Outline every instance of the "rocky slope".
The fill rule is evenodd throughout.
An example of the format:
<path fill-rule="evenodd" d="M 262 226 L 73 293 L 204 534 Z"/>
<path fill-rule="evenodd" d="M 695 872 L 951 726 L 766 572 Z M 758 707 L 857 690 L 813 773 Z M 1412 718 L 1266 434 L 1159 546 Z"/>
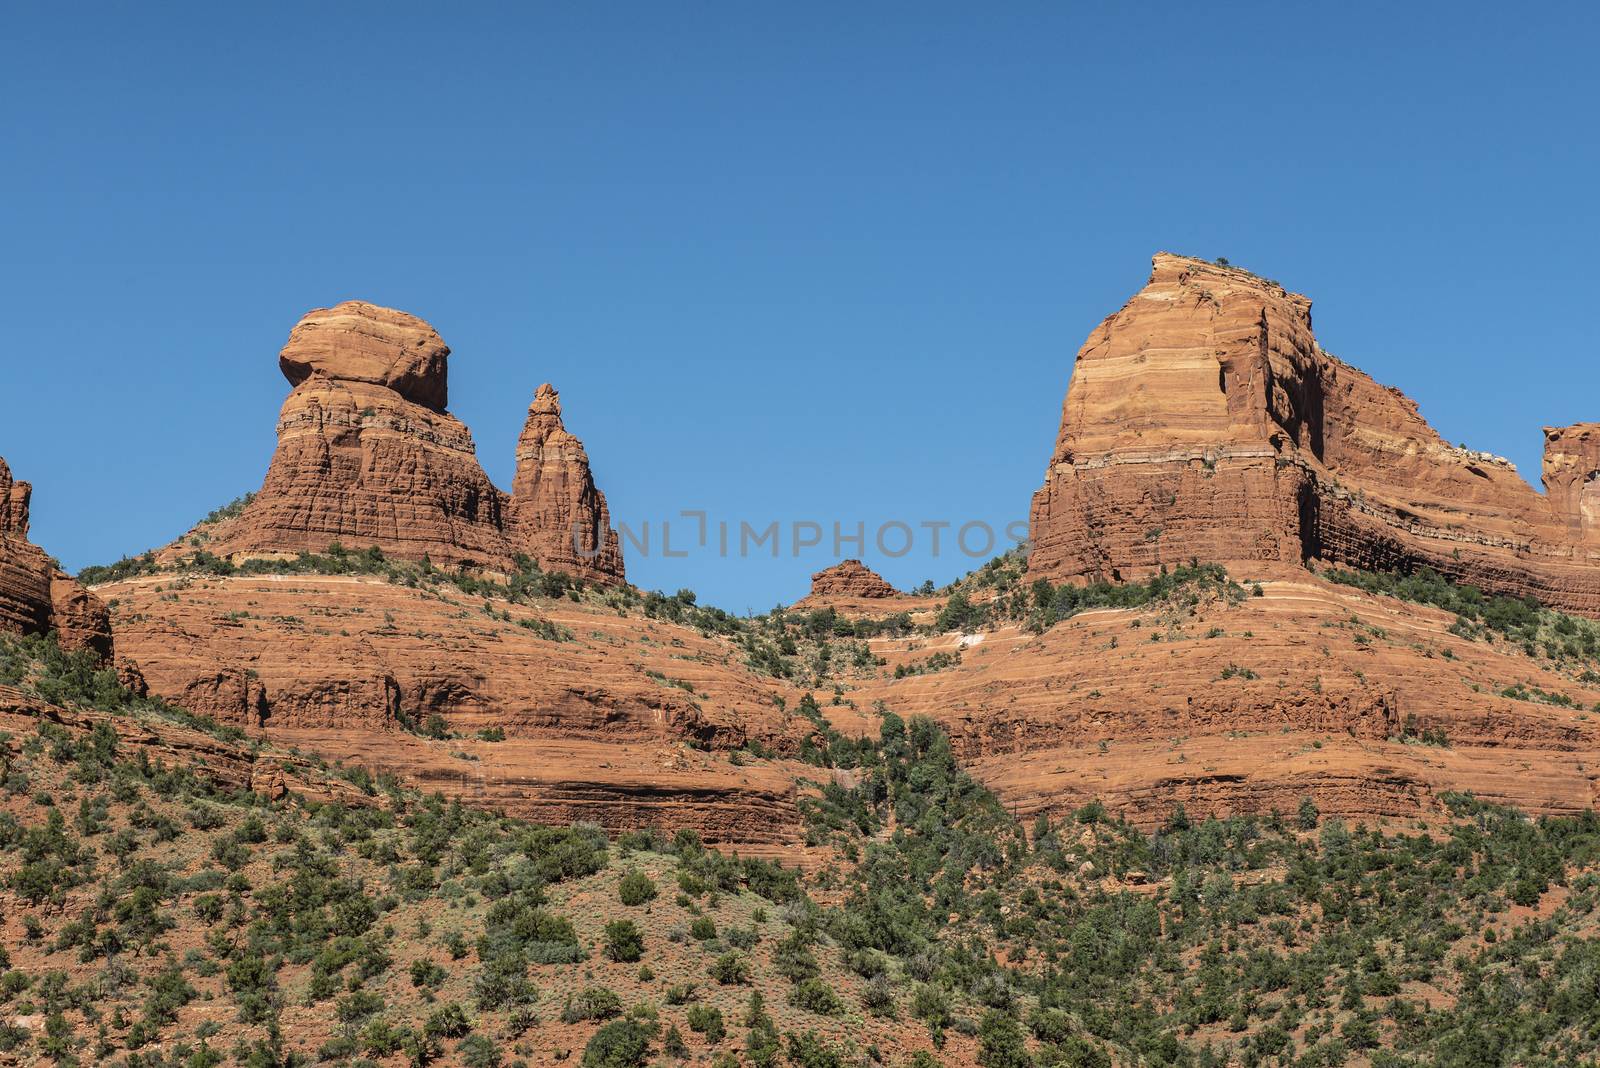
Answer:
<path fill-rule="evenodd" d="M 0 457 L 0 630 L 27 633 L 56 631 L 64 649 L 90 649 L 103 658 L 111 654 L 112 636 L 106 605 L 63 572 L 45 552 L 28 540 L 31 492 L 30 483 L 15 480 L 5 460 Z"/>
<path fill-rule="evenodd" d="M 563 570 L 602 582 L 622 579 L 623 563 L 604 498 L 594 486 L 582 444 L 563 428 L 554 390 L 545 385 L 536 397 L 519 449 L 517 482 L 510 496 L 495 488 L 479 465 L 470 431 L 447 411 L 449 349 L 431 326 L 410 314 L 354 300 L 308 313 L 293 329 L 278 362 L 292 389 L 278 417 L 278 445 L 263 485 L 240 515 L 185 537 L 160 555 L 169 560 L 191 551 L 197 540 L 209 551 L 230 560 L 324 552 L 333 543 L 361 549 L 376 545 L 389 557 L 507 572 L 525 555 L 549 570 Z"/>
<path fill-rule="evenodd" d="M 1247 271 L 1160 253 L 1146 287 L 1091 334 L 1074 366 L 1054 455 L 1031 510 L 1032 572 L 1053 578 L 1133 577 L 1194 558 L 1223 562 L 1333 560 L 1371 569 L 1406 569 L 1426 564 L 1453 578 L 1584 614 L 1600 615 L 1600 453 L 1595 424 L 1546 430 L 1545 497 L 1531 490 L 1504 459 L 1449 445 L 1421 418 L 1415 403 L 1323 351 L 1313 335 L 1309 300 Z"/>
<path fill-rule="evenodd" d="M 725 752 L 753 742 L 777 747 L 793 730 L 778 701 L 794 705 L 799 691 L 746 669 L 736 648 L 684 626 L 615 610 L 602 600 L 539 599 L 532 607 L 445 586 L 421 589 L 373 578 L 319 575 L 228 577 L 162 575 L 137 578 L 99 588 L 111 602 L 123 666 L 136 667 L 154 694 L 278 742 L 396 772 L 431 789 L 540 820 L 592 819 L 611 827 L 692 826 L 712 841 L 791 843 L 797 839 L 792 771 L 729 764 Z M 478 732 L 504 735 L 489 743 Z"/>
<path fill-rule="evenodd" d="M 846 697 L 863 714 L 880 701 L 902 715 L 925 714 L 943 723 L 974 773 L 1024 816 L 1042 812 L 1060 815 L 1095 798 L 1142 827 L 1156 826 L 1180 800 L 1196 816 L 1292 811 L 1302 797 L 1312 797 L 1323 812 L 1351 819 L 1402 818 L 1439 813 L 1444 793 L 1463 790 L 1535 813 L 1577 813 L 1600 802 L 1600 724 L 1591 711 L 1600 700 L 1600 675 L 1511 641 L 1468 636 L 1449 613 L 1325 582 L 1301 569 L 1273 563 L 1256 569 L 1262 596 L 1188 591 L 1150 607 L 1086 611 L 1039 634 L 1011 625 L 974 634 L 871 641 L 886 669 L 850 685 Z M 939 653 L 955 663 L 936 672 L 893 677 L 896 666 L 924 663 Z"/>
<path fill-rule="evenodd" d="M 805 835 L 822 861 L 809 873 L 708 849 L 693 834 L 603 836 L 592 825 L 538 826 L 408 789 L 358 762 L 331 766 L 123 693 L 119 699 L 36 644 L 0 640 L 0 716 L 0 1060 L 7 1065 L 308 1065 L 313 1063 L 639 1066 L 647 1063 L 958 1066 L 1190 1064 L 1580 1064 L 1592 1062 L 1600 1010 L 1593 995 L 1599 833 L 1592 817 L 1537 822 L 1463 798 L 1426 834 L 1355 834 L 1306 806 L 1282 819 L 1196 824 L 1175 811 L 1159 835 L 1144 835 L 1088 807 L 1068 820 L 1023 821 L 963 773 L 939 730 L 887 720 L 847 780 L 804 805 Z"/>

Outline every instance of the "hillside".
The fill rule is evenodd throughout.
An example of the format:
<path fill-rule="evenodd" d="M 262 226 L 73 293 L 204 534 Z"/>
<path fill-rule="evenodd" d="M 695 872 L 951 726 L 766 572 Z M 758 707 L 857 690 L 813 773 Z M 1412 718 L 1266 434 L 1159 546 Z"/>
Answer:
<path fill-rule="evenodd" d="M 1460 795 L 1448 798 L 1449 819 L 1429 832 L 1381 835 L 1325 819 L 1311 802 L 1271 818 L 1197 822 L 1175 805 L 1162 828 L 1145 835 L 1091 803 L 1062 821 L 1020 822 L 962 771 L 933 722 L 883 714 L 874 740 L 832 739 L 828 762 L 852 773 L 803 803 L 810 841 L 832 859 L 809 875 L 716 853 L 690 832 L 605 835 L 592 826 L 542 827 L 422 795 L 357 767 L 325 768 L 121 690 L 85 657 L 5 639 L 0 668 L 7 682 L 0 787 L 0 881 L 6 951 L 0 958 L 0 1050 L 16 1063 L 223 1064 L 638 1064 L 689 1061 L 817 1066 L 853 1064 L 1102 1064 L 1555 1064 L 1592 1048 L 1595 908 L 1600 904 L 1600 825 L 1591 814 L 1534 823 Z M 255 791 L 223 765 L 277 765 L 286 778 L 254 774 Z M 208 737 L 205 754 L 165 739 Z"/>

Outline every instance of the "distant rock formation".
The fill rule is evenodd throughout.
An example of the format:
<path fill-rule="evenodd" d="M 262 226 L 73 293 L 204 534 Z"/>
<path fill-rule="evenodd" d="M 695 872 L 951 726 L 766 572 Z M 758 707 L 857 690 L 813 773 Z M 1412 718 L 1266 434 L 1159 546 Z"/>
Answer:
<path fill-rule="evenodd" d="M 0 630 L 25 633 L 56 632 L 62 648 L 73 651 L 87 648 L 103 659 L 112 656 L 112 636 L 107 606 L 63 572 L 45 552 L 28 540 L 31 491 L 30 483 L 15 480 L 8 465 L 0 457 Z"/>
<path fill-rule="evenodd" d="M 1429 567 L 1503 595 L 1530 595 L 1554 607 L 1600 616 L 1600 448 L 1594 424 L 1546 432 L 1545 480 L 1551 494 L 1541 497 L 1501 458 L 1449 445 L 1422 419 L 1414 402 L 1323 351 L 1312 332 L 1309 300 L 1245 270 L 1158 253 L 1148 285 L 1090 335 L 1074 366 L 1054 455 L 1032 507 L 1030 574 L 1055 578 L 1133 577 L 1194 558 L 1222 562 L 1320 560 L 1373 569 Z"/>
<path fill-rule="evenodd" d="M 897 597 L 901 594 L 878 574 L 857 559 L 847 559 L 833 566 L 817 572 L 811 576 L 811 598 L 877 599 Z"/>
<path fill-rule="evenodd" d="M 603 581 L 623 579 L 622 557 L 603 497 L 594 487 L 581 443 L 562 427 L 554 390 L 546 386 L 535 401 L 519 450 L 518 486 L 527 485 L 528 496 L 506 495 L 491 483 L 478 461 L 469 429 L 447 412 L 449 349 L 430 325 L 415 316 L 363 302 L 351 301 L 308 313 L 292 330 L 278 363 L 293 388 L 278 418 L 278 445 L 262 487 L 240 515 L 210 527 L 206 550 L 234 560 L 326 551 L 334 542 L 356 550 L 376 546 L 390 557 L 509 572 L 523 554 L 545 567 Z"/>
<path fill-rule="evenodd" d="M 564 428 L 558 392 L 547 382 L 538 388 L 517 446 L 516 469 L 510 501 L 511 527 L 514 543 L 547 570 L 556 570 L 607 581 L 621 581 L 625 574 L 617 533 L 611 527 L 606 498 L 595 486 L 583 442 Z"/>

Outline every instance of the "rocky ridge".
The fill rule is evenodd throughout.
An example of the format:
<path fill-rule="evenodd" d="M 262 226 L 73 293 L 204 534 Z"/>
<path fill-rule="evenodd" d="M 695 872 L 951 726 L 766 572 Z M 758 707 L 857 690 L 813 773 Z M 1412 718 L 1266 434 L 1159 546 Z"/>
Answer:
<path fill-rule="evenodd" d="M 694 828 L 707 839 L 777 847 L 797 842 L 796 773 L 783 765 L 735 766 L 723 754 L 750 744 L 776 749 L 794 729 L 782 706 L 799 702 L 794 686 L 747 670 L 736 648 L 685 626 L 618 612 L 601 602 L 545 598 L 533 606 L 450 588 L 420 589 L 375 578 L 321 575 L 202 576 L 170 574 L 132 578 L 99 588 L 113 602 L 119 657 L 136 666 L 153 694 L 274 742 L 396 773 L 433 791 L 551 823 L 587 819 L 615 829 L 650 825 Z"/>

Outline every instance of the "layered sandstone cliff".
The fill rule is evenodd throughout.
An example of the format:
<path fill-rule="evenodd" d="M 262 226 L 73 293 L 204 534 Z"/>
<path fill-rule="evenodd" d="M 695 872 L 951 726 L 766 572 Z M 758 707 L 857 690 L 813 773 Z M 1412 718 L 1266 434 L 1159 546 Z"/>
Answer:
<path fill-rule="evenodd" d="M 736 646 L 690 627 L 616 610 L 598 597 L 541 599 L 535 606 L 464 594 L 449 585 L 420 589 L 376 579 L 321 575 L 193 576 L 175 585 L 167 575 L 134 577 L 101 588 L 114 602 L 119 655 L 137 663 L 151 693 L 273 741 L 399 775 L 426 789 L 523 816 L 560 822 L 589 818 L 615 830 L 641 826 L 693 827 L 710 840 L 776 845 L 799 840 L 795 780 L 804 768 L 735 765 L 721 752 L 757 742 L 764 751 L 778 748 L 797 729 L 783 709 L 799 704 L 792 685 L 748 670 Z M 450 733 L 448 741 L 420 735 Z"/>
<path fill-rule="evenodd" d="M 103 602 L 65 574 L 43 550 L 29 541 L 31 485 L 14 479 L 8 465 L 0 457 L 0 630 L 25 633 L 56 632 L 62 647 L 70 651 L 87 648 L 103 658 L 111 655 L 112 639 L 108 611 Z"/>
<path fill-rule="evenodd" d="M 1219 562 L 1323 560 L 1374 569 L 1407 569 L 1426 564 L 1453 578 L 1573 611 L 1600 616 L 1600 441 L 1593 425 L 1546 430 L 1545 497 L 1532 490 L 1506 460 L 1449 445 L 1424 421 L 1415 403 L 1322 350 L 1312 331 L 1310 301 L 1250 272 L 1194 259 L 1158 253 L 1148 285 L 1090 335 L 1075 363 L 1054 456 L 1032 507 L 1030 573 L 1055 578 L 1131 577 L 1195 558 Z"/>
<path fill-rule="evenodd" d="M 510 571 L 524 555 L 548 570 L 562 570 L 603 581 L 621 580 L 624 566 L 603 496 L 595 488 L 581 443 L 563 428 L 553 388 L 544 387 L 535 401 L 519 452 L 517 487 L 509 497 L 494 486 L 479 464 L 469 429 L 447 411 L 449 350 L 432 326 L 410 314 L 352 300 L 308 313 L 292 330 L 278 363 L 293 388 L 280 413 L 277 448 L 262 487 L 240 515 L 208 530 L 207 550 L 231 559 L 324 552 L 332 543 L 363 549 L 374 545 L 393 558 L 432 561 L 435 565 Z"/>

